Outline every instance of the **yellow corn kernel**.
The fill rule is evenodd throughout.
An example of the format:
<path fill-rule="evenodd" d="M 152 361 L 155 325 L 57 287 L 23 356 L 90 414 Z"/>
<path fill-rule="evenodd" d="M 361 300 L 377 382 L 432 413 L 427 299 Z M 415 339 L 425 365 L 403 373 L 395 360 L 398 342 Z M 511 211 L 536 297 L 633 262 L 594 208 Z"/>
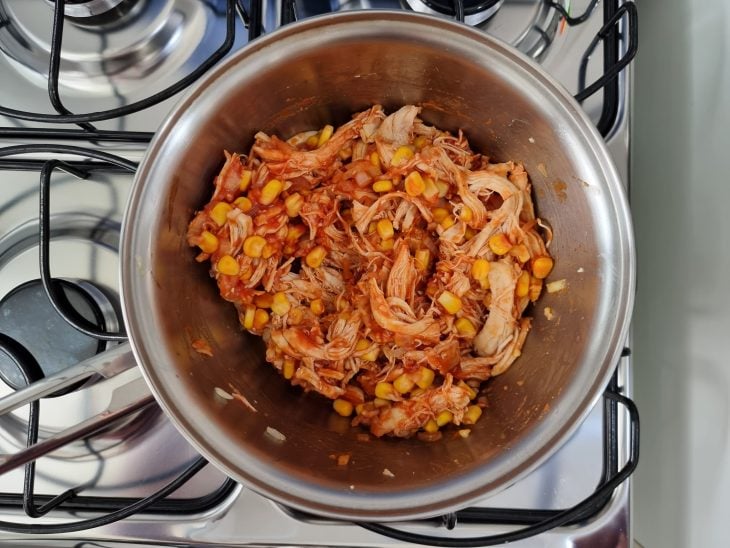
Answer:
<path fill-rule="evenodd" d="M 214 253 L 218 248 L 219 244 L 219 240 L 215 235 L 208 231 L 203 231 L 200 236 L 198 247 L 204 252 L 210 254 Z"/>
<path fill-rule="evenodd" d="M 530 301 L 534 302 L 538 300 L 542 290 L 543 282 L 541 279 L 535 278 L 533 275 L 530 279 L 529 290 L 528 294 Z"/>
<path fill-rule="evenodd" d="M 356 344 L 355 349 L 357 351 L 362 351 L 368 348 L 371 344 L 368 340 L 363 338 L 364 339 L 359 339 Z"/>
<path fill-rule="evenodd" d="M 464 237 L 466 241 L 470 240 L 471 239 L 477 234 L 477 231 L 470 227 L 467 227 L 465 230 Z"/>
<path fill-rule="evenodd" d="M 394 237 L 394 230 L 392 222 L 388 219 L 379 219 L 377 223 L 376 229 L 380 237 L 384 240 L 390 239 Z"/>
<path fill-rule="evenodd" d="M 294 193 L 285 198 L 285 204 L 287 215 L 292 218 L 298 216 L 304 204 L 304 200 L 302 196 L 298 193 Z"/>
<path fill-rule="evenodd" d="M 284 378 L 288 380 L 289 379 L 293 378 L 295 370 L 295 361 L 289 358 L 285 358 L 282 370 Z"/>
<path fill-rule="evenodd" d="M 360 415 L 362 412 L 365 406 L 363 403 L 362 403 L 355 405 L 355 411 L 356 415 Z"/>
<path fill-rule="evenodd" d="M 438 301 L 448 313 L 452 314 L 456 314 L 462 307 L 462 303 L 460 298 L 449 291 L 445 289 L 438 298 Z"/>
<path fill-rule="evenodd" d="M 246 238 L 243 245 L 243 249 L 244 253 L 247 257 L 256 258 L 261 257 L 264 248 L 267 242 L 262 236 L 254 235 Z"/>
<path fill-rule="evenodd" d="M 281 316 L 287 313 L 290 309 L 291 305 L 285 293 L 283 292 L 278 292 L 273 295 L 272 303 L 270 309 L 276 314 Z"/>
<path fill-rule="evenodd" d="M 415 379 L 416 385 L 420 388 L 425 390 L 431 386 L 433 382 L 435 377 L 435 373 L 432 369 L 422 366 L 419 370 L 416 378 Z"/>
<path fill-rule="evenodd" d="M 472 265 L 471 270 L 471 274 L 474 279 L 478 281 L 487 278 L 491 267 L 489 261 L 482 259 L 476 259 Z"/>
<path fill-rule="evenodd" d="M 276 250 L 275 246 L 269 243 L 267 243 L 264 247 L 262 251 L 262 258 L 267 259 L 271 257 L 275 254 Z"/>
<path fill-rule="evenodd" d="M 385 400 L 392 400 L 397 399 L 397 394 L 392 384 L 388 382 L 381 381 L 376 384 L 375 391 L 375 397 Z"/>
<path fill-rule="evenodd" d="M 379 408 L 384 407 L 388 405 L 390 405 L 390 401 L 388 399 L 378 398 L 376 397 L 373 401 L 373 403 L 374 407 Z"/>
<path fill-rule="evenodd" d="M 376 346 L 371 350 L 361 356 L 363 360 L 371 362 L 375 362 L 378 358 L 380 353 L 380 349 Z"/>
<path fill-rule="evenodd" d="M 324 247 L 320 246 L 316 246 L 306 255 L 305 260 L 306 264 L 312 268 L 318 268 L 323 262 L 326 255 L 326 251 Z"/>
<path fill-rule="evenodd" d="M 319 139 L 319 136 L 316 134 L 310 136 L 306 139 L 305 144 L 308 148 L 312 149 L 317 147 Z"/>
<path fill-rule="evenodd" d="M 394 380 L 393 385 L 396 391 L 402 394 L 405 394 L 411 391 L 415 384 L 411 377 L 405 373 L 403 373 L 398 377 Z"/>
<path fill-rule="evenodd" d="M 510 254 L 511 255 L 518 259 L 518 261 L 522 263 L 526 263 L 530 258 L 529 249 L 523 244 L 518 244 L 511 249 Z"/>
<path fill-rule="evenodd" d="M 462 424 L 471 425 L 475 424 L 478 420 L 482 414 L 482 409 L 477 405 L 469 405 L 462 419 Z"/>
<path fill-rule="evenodd" d="M 431 256 L 429 249 L 420 249 L 415 252 L 415 265 L 418 270 L 423 271 L 427 271 L 429 267 Z"/>
<path fill-rule="evenodd" d="M 307 229 L 304 225 L 297 225 L 289 226 L 287 230 L 286 238 L 285 238 L 287 242 L 292 243 L 296 242 L 300 237 L 306 233 Z"/>
<path fill-rule="evenodd" d="M 432 178 L 428 177 L 423 178 L 424 184 L 423 196 L 430 201 L 434 201 L 438 199 L 439 194 L 439 190 Z"/>
<path fill-rule="evenodd" d="M 411 196 L 419 196 L 424 192 L 425 188 L 425 182 L 421 175 L 418 171 L 412 171 L 405 179 L 404 186 L 407 194 Z"/>
<path fill-rule="evenodd" d="M 339 398 L 333 401 L 333 408 L 335 412 L 341 416 L 346 417 L 351 416 L 354 409 L 353 404 L 347 400 Z"/>
<path fill-rule="evenodd" d="M 467 337 L 472 337 L 476 336 L 476 329 L 472 322 L 466 318 L 459 318 L 455 323 L 456 331 L 461 335 Z"/>
<path fill-rule="evenodd" d="M 257 307 L 262 308 L 271 308 L 273 301 L 273 295 L 266 293 L 265 294 L 259 295 L 254 298 L 254 303 Z"/>
<path fill-rule="evenodd" d="M 453 226 L 455 223 L 455 219 L 450 215 L 446 217 L 440 222 L 440 224 L 444 230 L 446 230 Z"/>
<path fill-rule="evenodd" d="M 470 399 L 471 400 L 472 400 L 476 398 L 478 394 L 476 390 L 472 387 L 462 380 L 458 382 L 457 386 L 466 390 Z"/>
<path fill-rule="evenodd" d="M 324 302 L 320 299 L 315 299 L 310 302 L 310 310 L 316 315 L 320 315 L 324 313 L 325 309 Z"/>
<path fill-rule="evenodd" d="M 273 203 L 277 198 L 283 189 L 284 186 L 281 180 L 276 179 L 272 179 L 265 184 L 261 191 L 259 202 L 264 205 L 269 205 Z"/>
<path fill-rule="evenodd" d="M 384 240 L 381 240 L 381 241 L 378 246 L 380 250 L 385 252 L 393 250 L 394 246 L 394 240 L 392 239 L 388 239 Z"/>
<path fill-rule="evenodd" d="M 473 217 L 473 211 L 468 206 L 464 206 L 461 211 L 459 215 L 459 217 L 464 223 L 468 223 L 472 221 Z"/>
<path fill-rule="evenodd" d="M 254 314 L 253 327 L 256 330 L 260 330 L 264 328 L 269 321 L 270 317 L 268 312 L 265 309 L 257 308 Z"/>
<path fill-rule="evenodd" d="M 323 146 L 331 137 L 334 131 L 334 129 L 332 125 L 327 124 L 321 131 L 318 138 L 317 147 Z"/>
<path fill-rule="evenodd" d="M 297 325 L 301 324 L 304 318 L 304 308 L 300 307 L 295 307 L 290 310 L 288 317 L 288 323 L 291 325 Z"/>
<path fill-rule="evenodd" d="M 510 251 L 512 247 L 512 245 L 509 241 L 504 233 L 498 233 L 491 236 L 488 241 L 488 244 L 491 250 L 497 255 L 504 255 Z"/>
<path fill-rule="evenodd" d="M 453 414 L 447 410 L 442 411 L 436 416 L 435 421 L 439 427 L 444 426 L 452 422 L 453 418 Z"/>
<path fill-rule="evenodd" d="M 227 215 L 232 209 L 231 205 L 225 202 L 219 202 L 210 210 L 209 214 L 211 218 L 219 227 L 224 225 L 227 219 Z"/>
<path fill-rule="evenodd" d="M 398 148 L 393 155 L 391 162 L 391 166 L 399 166 L 407 162 L 414 157 L 414 150 L 409 146 L 405 145 Z"/>
<path fill-rule="evenodd" d="M 248 188 L 250 184 L 252 177 L 252 170 L 243 170 L 239 183 L 239 190 L 244 193 Z"/>
<path fill-rule="evenodd" d="M 440 223 L 449 216 L 449 209 L 438 207 L 431 210 L 433 219 L 436 223 Z"/>
<path fill-rule="evenodd" d="M 344 161 L 349 159 L 352 155 L 352 149 L 351 147 L 347 147 L 343 149 L 341 149 L 338 153 L 339 158 Z"/>
<path fill-rule="evenodd" d="M 253 274 L 253 270 L 250 268 L 246 268 L 244 271 L 239 274 L 239 279 L 242 281 L 247 282 L 251 278 Z"/>
<path fill-rule="evenodd" d="M 229 255 L 223 255 L 218 261 L 216 267 L 217 271 L 222 274 L 227 275 L 235 276 L 239 274 L 239 265 L 235 258 Z"/>
<path fill-rule="evenodd" d="M 437 423 L 434 419 L 429 419 L 423 427 L 423 430 L 428 433 L 434 433 L 438 431 L 439 427 Z"/>
<path fill-rule="evenodd" d="M 393 190 L 393 182 L 390 180 L 377 180 L 372 186 L 374 192 L 382 193 L 389 192 Z"/>
<path fill-rule="evenodd" d="M 530 276 L 527 271 L 522 271 L 520 275 L 517 280 L 516 287 L 516 296 L 521 298 L 529 295 Z"/>
<path fill-rule="evenodd" d="M 247 306 L 245 310 L 244 316 L 243 323 L 244 328 L 249 329 L 253 328 L 254 319 L 256 308 L 255 306 Z"/>
<path fill-rule="evenodd" d="M 245 213 L 249 212 L 253 208 L 253 204 L 251 200 L 247 197 L 241 196 L 234 201 L 234 205 L 238 208 Z"/>
<path fill-rule="evenodd" d="M 380 168 L 381 166 L 380 158 L 377 152 L 372 152 L 370 155 L 369 159 L 371 164 L 375 167 Z"/>
<path fill-rule="evenodd" d="M 439 180 L 437 180 L 435 184 L 438 190 L 438 196 L 441 198 L 445 197 L 448 193 L 450 187 L 449 183 Z"/>
<path fill-rule="evenodd" d="M 549 257 L 539 257 L 534 260 L 532 266 L 533 276 L 534 274 L 535 278 L 542 279 L 546 278 L 550 273 L 554 265 L 553 259 Z"/>
<path fill-rule="evenodd" d="M 414 140 L 414 146 L 419 149 L 420 149 L 427 145 L 428 143 L 428 138 L 424 135 L 418 135 Z"/>

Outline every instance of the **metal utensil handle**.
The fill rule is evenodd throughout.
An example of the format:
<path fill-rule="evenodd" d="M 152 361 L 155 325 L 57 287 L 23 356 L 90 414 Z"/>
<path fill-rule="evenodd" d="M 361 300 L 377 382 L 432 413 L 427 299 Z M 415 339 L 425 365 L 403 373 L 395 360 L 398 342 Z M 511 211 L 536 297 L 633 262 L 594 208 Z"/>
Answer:
<path fill-rule="evenodd" d="M 139 371 L 137 369 L 134 378 L 114 390 L 111 398 L 105 409 L 96 415 L 62 431 L 43 441 L 12 454 L 0 454 L 0 474 L 33 461 L 64 445 L 83 438 L 88 437 L 118 420 L 153 403 L 154 399 Z M 100 375 L 109 378 L 136 367 L 136 362 L 128 343 L 124 343 L 97 355 L 74 366 L 17 391 L 0 399 L 0 415 L 6 414 L 20 407 L 94 375 Z"/>

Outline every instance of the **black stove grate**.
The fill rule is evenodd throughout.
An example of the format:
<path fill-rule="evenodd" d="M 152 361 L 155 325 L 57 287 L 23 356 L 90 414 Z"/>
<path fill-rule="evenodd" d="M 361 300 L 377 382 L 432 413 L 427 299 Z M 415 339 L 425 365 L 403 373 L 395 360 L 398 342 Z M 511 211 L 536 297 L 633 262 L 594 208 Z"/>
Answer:
<path fill-rule="evenodd" d="M 49 254 L 49 190 L 53 171 L 61 170 L 83 179 L 96 172 L 133 173 L 137 165 L 123 158 L 85 147 L 43 144 L 44 140 L 141 143 L 148 142 L 154 134 L 143 132 L 98 130 L 92 123 L 138 112 L 169 98 L 188 87 L 230 51 L 235 37 L 235 16 L 241 17 L 252 41 L 264 32 L 262 0 L 250 0 L 248 10 L 241 0 L 226 0 L 226 33 L 219 48 L 183 79 L 163 90 L 135 103 L 104 111 L 75 114 L 67 110 L 59 93 L 58 72 L 63 30 L 64 0 L 56 0 L 48 86 L 49 100 L 57 114 L 26 112 L 0 105 L 0 115 L 30 122 L 76 124 L 78 128 L 0 128 L 0 138 L 30 141 L 30 144 L 0 148 L 0 170 L 28 170 L 39 172 L 39 250 L 39 268 L 44 287 L 56 310 L 75 328 L 99 340 L 120 341 L 126 339 L 123 332 L 112 333 L 78 322 L 78 315 L 56 291 L 51 272 Z M 639 453 L 639 420 L 635 403 L 622 395 L 615 376 L 604 393 L 603 414 L 603 468 L 601 480 L 593 493 L 575 506 L 564 510 L 469 508 L 435 519 L 449 531 L 461 523 L 519 525 L 524 527 L 504 534 L 467 538 L 421 535 L 374 523 L 358 523 L 361 527 L 398 540 L 435 546 L 486 546 L 516 541 L 564 525 L 570 525 L 592 518 L 609 502 L 614 491 L 636 469 Z M 215 507 L 237 487 L 231 479 L 209 495 L 196 499 L 172 499 L 167 497 L 201 470 L 207 462 L 201 457 L 190 465 L 180 476 L 158 491 L 143 499 L 84 496 L 82 489 L 72 489 L 55 496 L 34 494 L 34 463 L 27 464 L 24 493 L 0 493 L 0 506 L 23 508 L 30 517 L 41 516 L 54 509 L 102 513 L 98 517 L 67 524 L 21 523 L 0 522 L 0 530 L 20 533 L 49 534 L 78 531 L 108 524 L 140 512 L 186 514 Z M 610 132 L 617 118 L 619 105 L 618 75 L 635 56 L 637 45 L 637 15 L 634 3 L 614 0 L 603 2 L 605 24 L 583 56 L 580 78 L 580 91 L 576 97 L 580 102 L 603 88 L 603 109 L 597 129 L 605 136 Z M 14 340 L 0 333 L 0 349 L 18 366 L 27 384 L 40 379 L 43 373 L 32 355 Z M 590 86 L 585 85 L 585 67 L 599 41 L 604 43 L 604 74 Z M 627 409 L 629 422 L 629 457 L 620 469 L 619 430 L 619 405 Z M 592 0 L 585 13 L 572 17 L 559 2 L 545 0 L 564 16 L 568 25 L 581 25 L 597 9 L 598 0 Z M 28 444 L 38 438 L 39 401 L 30 405 Z M 280 24 L 296 21 L 296 0 L 282 0 Z M 37 154 L 75 156 L 80 160 L 39 160 L 25 156 Z M 452 0 L 457 18 L 463 20 L 464 6 L 462 0 Z M 626 52 L 620 57 L 620 43 L 627 43 Z M 0 20 L 0 29 L 9 22 Z"/>

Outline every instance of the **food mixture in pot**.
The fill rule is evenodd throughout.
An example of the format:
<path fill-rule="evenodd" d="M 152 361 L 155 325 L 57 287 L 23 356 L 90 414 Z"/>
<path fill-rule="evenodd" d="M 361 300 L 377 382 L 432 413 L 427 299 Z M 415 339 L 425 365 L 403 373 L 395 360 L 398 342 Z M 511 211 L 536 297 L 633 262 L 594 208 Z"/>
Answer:
<path fill-rule="evenodd" d="M 188 225 L 188 243 L 200 250 L 196 260 L 209 263 L 222 297 L 235 305 L 243 328 L 264 338 L 267 359 L 290 383 L 332 399 L 334 411 L 369 429 L 376 436 L 419 436 L 436 440 L 447 425 L 454 424 L 462 436 L 481 416 L 487 400 L 478 394 L 482 382 L 507 370 L 519 356 L 531 323 L 523 314 L 529 303 L 537 300 L 554 263 L 547 249 L 552 236 L 549 227 L 535 216 L 528 174 L 519 162 L 492 162 L 488 156 L 472 151 L 461 130 L 457 136 L 428 125 L 418 118 L 420 108 L 408 105 L 389 115 L 377 104 L 335 130 L 332 126 L 296 135 L 286 141 L 259 132 L 248 155 L 226 152 L 226 162 L 215 180 L 212 198 Z"/>

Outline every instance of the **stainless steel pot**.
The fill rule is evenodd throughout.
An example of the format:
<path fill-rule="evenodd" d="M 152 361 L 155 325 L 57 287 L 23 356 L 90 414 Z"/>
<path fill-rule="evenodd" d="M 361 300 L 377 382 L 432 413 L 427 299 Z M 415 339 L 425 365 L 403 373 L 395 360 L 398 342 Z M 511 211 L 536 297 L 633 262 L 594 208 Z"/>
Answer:
<path fill-rule="evenodd" d="M 180 101 L 156 135 L 139 169 L 125 219 L 122 248 L 122 286 L 125 318 L 136 358 L 159 403 L 190 442 L 223 471 L 256 491 L 292 507 L 327 516 L 365 520 L 389 520 L 433 515 L 466 505 L 513 482 L 540 464 L 574 431 L 598 399 L 616 363 L 628 327 L 634 290 L 634 254 L 631 224 L 624 191 L 599 135 L 571 96 L 535 64 L 511 48 L 465 26 L 413 13 L 366 11 L 334 14 L 290 25 L 253 42 L 213 70 Z M 220 299 L 205 266 L 196 264 L 183 236 L 194 211 L 207 201 L 225 150 L 247 151 L 257 130 L 283 135 L 346 121 L 351 114 L 377 102 L 390 109 L 412 102 L 423 106 L 422 118 L 441 128 L 465 131 L 474 148 L 495 158 L 522 161 L 531 175 L 540 216 L 550 221 L 556 235 L 551 250 L 557 262 L 551 279 L 567 279 L 567 292 L 545 295 L 533 309 L 534 324 L 521 357 L 508 372 L 490 381 L 488 410 L 468 439 L 446 437 L 437 443 L 387 439 L 359 442 L 347 419 L 334 416 L 327 401 L 288 386 L 265 361 L 260 341 L 242 333 L 233 307 Z M 214 396 L 216 386 L 228 390 L 238 387 L 258 412 Z M 190 347 L 197 337 L 210 341 L 215 357 L 203 357 Z M 350 465 L 338 467 L 330 455 L 350 452 Z M 270 426 L 287 436 L 282 443 L 265 433 Z M 546 306 L 555 310 L 552 322 L 542 312 Z"/>

